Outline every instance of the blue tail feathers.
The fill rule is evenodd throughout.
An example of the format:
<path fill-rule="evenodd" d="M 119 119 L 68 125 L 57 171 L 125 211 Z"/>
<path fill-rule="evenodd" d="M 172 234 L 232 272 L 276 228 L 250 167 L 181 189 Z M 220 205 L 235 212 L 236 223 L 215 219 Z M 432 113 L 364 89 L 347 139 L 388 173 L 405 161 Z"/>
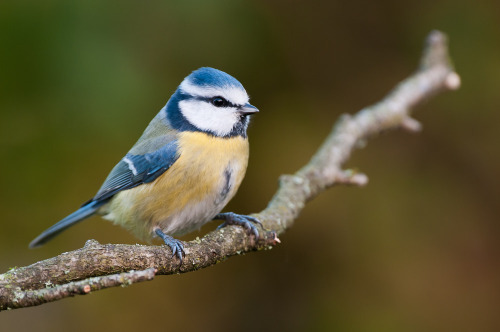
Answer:
<path fill-rule="evenodd" d="M 104 202 L 92 201 L 87 204 L 83 206 L 79 209 L 58 222 L 43 232 L 37 237 L 29 244 L 29 248 L 34 248 L 40 246 L 44 244 L 71 226 L 94 214 Z"/>

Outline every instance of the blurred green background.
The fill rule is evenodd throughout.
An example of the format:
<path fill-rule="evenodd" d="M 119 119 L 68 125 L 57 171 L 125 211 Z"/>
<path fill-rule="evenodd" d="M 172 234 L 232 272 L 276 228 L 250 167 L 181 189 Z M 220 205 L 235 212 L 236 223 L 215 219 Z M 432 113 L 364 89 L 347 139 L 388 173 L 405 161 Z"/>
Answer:
<path fill-rule="evenodd" d="M 91 237 L 103 243 L 137 243 L 127 232 L 97 217 L 76 226 L 38 250 L 28 250 L 27 245 L 35 236 L 92 197 L 113 166 L 128 150 L 184 77 L 200 66 L 211 66 L 230 73 L 242 82 L 260 111 L 250 127 L 251 157 L 246 179 L 227 210 L 246 213 L 261 211 L 275 192 L 279 174 L 294 172 L 307 162 L 341 113 L 354 112 L 380 99 L 399 81 L 416 69 L 426 35 L 433 29 L 441 29 L 450 36 L 452 57 L 464 84 L 459 91 L 438 96 L 416 112 L 416 118 L 423 122 L 424 132 L 415 135 L 397 131 L 382 135 L 354 154 L 348 165 L 367 173 L 371 180 L 367 188 L 335 187 L 312 201 L 275 249 L 233 258 L 218 266 L 185 275 L 161 276 L 152 282 L 108 290 L 27 309 L 0 313 L 1 331 L 176 330 L 229 331 L 499 331 L 500 325 L 499 129 L 500 119 L 500 4 L 497 0 L 463 1 L 340 1 L 228 0 L 206 1 L 5 1 L 0 1 L 0 270 L 26 265 L 82 246 Z M 216 227 L 213 223 L 183 239 L 198 237 Z"/>

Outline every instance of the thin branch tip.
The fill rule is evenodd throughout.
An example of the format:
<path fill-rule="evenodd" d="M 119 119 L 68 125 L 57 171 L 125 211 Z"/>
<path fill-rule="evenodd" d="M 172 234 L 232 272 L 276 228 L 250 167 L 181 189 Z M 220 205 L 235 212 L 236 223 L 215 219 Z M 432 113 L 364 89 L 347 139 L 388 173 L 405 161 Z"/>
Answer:
<path fill-rule="evenodd" d="M 406 118 L 405 116 L 401 122 L 401 124 L 402 128 L 410 132 L 417 133 L 415 132 L 420 132 L 422 129 L 422 124 L 417 120 L 408 116 Z"/>
<path fill-rule="evenodd" d="M 363 186 L 367 185 L 369 180 L 367 175 L 366 174 L 357 172 L 358 171 L 347 169 L 349 170 L 344 170 L 340 172 L 339 173 L 336 178 L 336 183 L 346 185 Z"/>
<path fill-rule="evenodd" d="M 459 75 L 455 72 L 450 72 L 446 78 L 445 82 L 445 86 L 450 90 L 456 90 L 460 88 L 461 84 L 461 79 Z"/>
<path fill-rule="evenodd" d="M 425 43 L 425 46 L 421 62 L 421 68 L 426 69 L 435 66 L 444 66 L 449 68 L 453 67 L 450 60 L 448 52 L 448 39 L 446 35 L 442 32 L 438 30 L 433 30 L 428 36 Z"/>
<path fill-rule="evenodd" d="M 427 45 L 434 46 L 438 46 L 442 45 L 446 47 L 448 46 L 448 39 L 445 33 L 437 29 L 430 32 L 426 40 Z"/>

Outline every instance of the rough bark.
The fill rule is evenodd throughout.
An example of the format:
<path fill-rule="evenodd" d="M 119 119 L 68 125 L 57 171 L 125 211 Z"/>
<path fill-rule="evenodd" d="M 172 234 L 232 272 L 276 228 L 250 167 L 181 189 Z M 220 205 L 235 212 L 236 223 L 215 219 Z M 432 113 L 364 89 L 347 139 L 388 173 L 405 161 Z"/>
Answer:
<path fill-rule="evenodd" d="M 260 220 L 267 231 L 261 230 L 259 241 L 239 227 L 229 226 L 212 232 L 203 237 L 185 244 L 185 257 L 181 266 L 167 246 L 157 246 L 110 244 L 103 245 L 94 240 L 89 240 L 83 248 L 23 267 L 16 268 L 0 275 L 0 310 L 12 309 L 37 305 L 80 294 L 87 294 L 91 291 L 153 279 L 156 274 L 161 275 L 194 271 L 220 262 L 232 256 L 251 251 L 271 248 L 279 242 L 277 236 L 290 227 L 308 201 L 330 186 L 338 184 L 364 185 L 369 181 L 366 175 L 341 168 L 356 147 L 361 145 L 369 138 L 381 132 L 399 127 L 412 131 L 418 131 L 421 126 L 409 113 L 417 106 L 435 94 L 460 87 L 460 78 L 455 72 L 448 56 L 447 40 L 445 34 L 434 30 L 427 38 L 426 45 L 418 70 L 398 85 L 381 101 L 360 111 L 353 116 L 345 115 L 337 122 L 330 134 L 308 164 L 293 175 L 283 175 L 280 179 L 280 187 L 265 210 L 253 215 Z"/>

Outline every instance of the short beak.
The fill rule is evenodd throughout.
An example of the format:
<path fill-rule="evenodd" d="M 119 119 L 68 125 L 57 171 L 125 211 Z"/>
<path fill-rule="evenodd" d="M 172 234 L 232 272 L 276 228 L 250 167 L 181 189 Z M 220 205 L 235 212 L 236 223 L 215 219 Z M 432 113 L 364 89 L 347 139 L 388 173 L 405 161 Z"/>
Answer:
<path fill-rule="evenodd" d="M 239 110 L 242 115 L 250 115 L 259 112 L 259 110 L 254 106 L 248 103 L 244 104 Z"/>

